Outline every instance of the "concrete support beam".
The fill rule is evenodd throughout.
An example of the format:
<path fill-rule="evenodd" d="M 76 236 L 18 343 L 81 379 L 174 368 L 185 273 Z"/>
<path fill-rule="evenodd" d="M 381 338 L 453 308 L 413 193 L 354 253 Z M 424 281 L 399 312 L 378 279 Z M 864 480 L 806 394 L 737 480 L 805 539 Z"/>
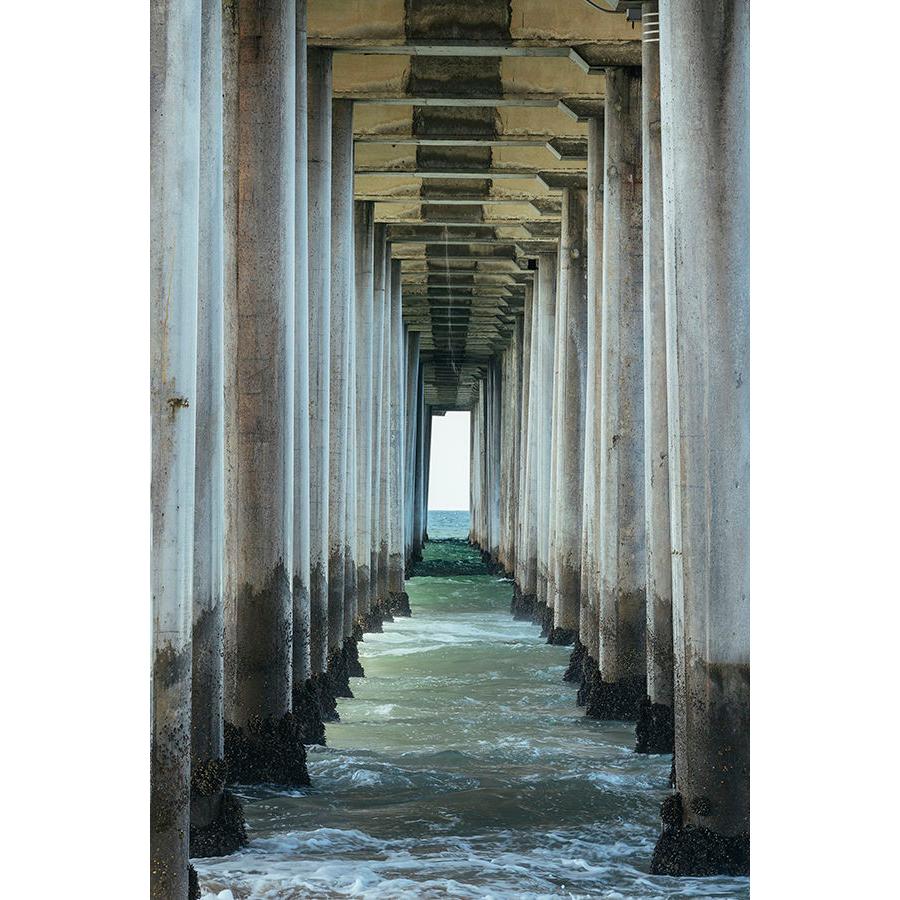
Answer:
<path fill-rule="evenodd" d="M 225 499 L 225 340 L 224 317 L 225 266 L 223 84 L 223 6 L 216 0 L 204 0 L 202 9 L 200 122 L 199 253 L 198 292 L 196 418 L 193 587 L 193 644 L 191 688 L 191 788 L 190 855 L 207 857 L 232 853 L 246 842 L 240 802 L 225 789 L 224 707 Z"/>
<path fill-rule="evenodd" d="M 307 0 L 297 0 L 296 34 L 295 139 L 296 155 L 295 178 L 295 218 L 294 365 L 294 438 L 293 569 L 292 578 L 293 614 L 293 712 L 302 722 L 305 743 L 324 743 L 324 730 L 312 664 L 311 637 L 311 526 L 310 503 L 310 371 L 313 360 L 310 343 L 309 265 L 309 129 L 309 109 L 307 35 Z"/>
<path fill-rule="evenodd" d="M 411 558 L 415 560 L 421 559 L 426 527 L 427 507 L 427 489 L 425 484 L 427 463 L 426 450 L 426 430 L 430 421 L 430 415 L 426 410 L 424 390 L 424 369 L 420 363 L 418 367 L 418 374 L 416 390 L 416 435 L 413 502 L 414 506 Z"/>
<path fill-rule="evenodd" d="M 226 752 L 230 777 L 243 782 L 308 783 L 302 739 L 295 731 L 279 727 L 292 708 L 293 439 L 295 252 L 295 120 L 296 12 L 294 3 L 248 3 L 238 6 L 240 45 L 237 80 L 240 190 L 237 217 L 237 277 L 236 308 L 228 315 L 236 330 L 233 349 L 236 355 L 234 392 L 236 437 L 228 443 L 235 456 L 225 463 L 234 473 L 226 503 L 233 504 L 227 543 L 235 593 L 226 625 Z M 271 740 L 257 741 L 259 732 L 271 735 Z"/>
<path fill-rule="evenodd" d="M 417 433 L 419 421 L 418 396 L 419 373 L 420 369 L 419 351 L 421 338 L 418 331 L 410 331 L 407 322 L 404 341 L 406 351 L 404 443 L 404 549 L 405 565 L 408 569 L 414 560 L 413 538 L 415 514 L 416 472 L 418 445 Z"/>
<path fill-rule="evenodd" d="M 354 635 L 358 603 L 357 568 L 359 532 L 357 518 L 357 468 L 358 438 L 356 426 L 357 402 L 356 360 L 357 354 L 356 301 L 355 288 L 356 284 L 354 204 L 351 200 L 350 228 L 353 232 L 350 243 L 350 261 L 351 265 L 349 306 L 347 323 L 349 332 L 348 347 L 347 415 L 348 423 L 345 452 L 346 456 L 347 477 L 344 489 L 346 493 L 345 514 L 346 542 L 345 546 L 344 615 L 344 651 L 348 674 L 360 677 L 364 674 L 358 660 L 357 639 Z"/>
<path fill-rule="evenodd" d="M 310 49 L 308 56 L 308 176 L 309 205 L 308 228 L 310 473 L 310 629 L 311 669 L 314 675 L 325 676 L 329 643 L 328 603 L 329 589 L 329 468 L 331 317 L 331 235 L 332 131 L 331 56 L 329 51 Z"/>
<path fill-rule="evenodd" d="M 568 56 L 570 47 L 575 48 L 582 65 L 600 66 L 605 53 L 612 55 L 609 64 L 623 63 L 618 54 L 627 53 L 632 64 L 640 58 L 635 34 L 622 16 L 599 15 L 586 4 L 551 5 L 539 0 L 514 0 L 508 3 L 485 2 L 467 9 L 466 21 L 461 21 L 457 11 L 447 5 L 402 2 L 398 0 L 381 0 L 367 17 L 355 15 L 355 8 L 344 4 L 316 4 L 311 24 L 313 40 L 348 51 L 371 53 L 383 52 L 402 52 L 412 55 L 455 55 Z"/>
<path fill-rule="evenodd" d="M 508 576 L 513 574 L 515 567 L 515 535 L 518 512 L 517 496 L 518 484 L 518 463 L 520 436 L 519 423 L 521 408 L 521 371 L 522 319 L 518 318 L 514 326 L 509 347 L 501 354 L 501 448 L 500 471 L 501 475 L 499 563 Z"/>
<path fill-rule="evenodd" d="M 482 526 L 483 514 L 483 481 L 484 465 L 483 442 L 483 378 L 478 378 L 471 418 L 470 433 L 470 523 L 469 542 L 478 547 L 482 546 L 484 530 Z"/>
<path fill-rule="evenodd" d="M 553 515 L 555 519 L 550 561 L 553 581 L 554 628 L 547 640 L 552 643 L 571 644 L 577 635 L 580 615 L 580 598 L 585 412 L 587 301 L 586 192 L 579 189 L 566 189 L 563 198 L 562 234 L 559 253 L 559 319 L 557 323 L 559 359 L 556 368 L 557 397 L 556 428 L 556 477 Z"/>
<path fill-rule="evenodd" d="M 338 54 L 335 58 L 335 93 L 337 97 L 381 105 L 476 107 L 556 107 L 560 100 L 589 100 L 604 96 L 604 76 L 580 71 L 564 58 L 493 57 L 451 56 L 438 58 L 380 54 L 370 56 L 363 67 L 354 55 Z M 488 74 L 493 69 L 498 73 L 497 82 Z"/>
<path fill-rule="evenodd" d="M 424 458 L 424 493 L 422 505 L 422 544 L 428 541 L 428 516 L 427 518 L 430 486 L 430 465 L 431 455 L 432 421 L 435 414 L 431 405 L 426 403 L 425 408 Z M 423 366 L 423 403 L 425 396 L 425 372 Z"/>
<path fill-rule="evenodd" d="M 389 253 L 385 226 L 376 224 L 374 228 L 373 271 L 373 316 L 372 323 L 373 345 L 373 479 L 372 492 L 373 514 L 373 543 L 372 560 L 373 584 L 370 598 L 373 613 L 387 608 L 389 594 L 388 579 L 388 534 L 389 528 L 388 507 L 389 407 L 389 364 L 390 352 L 389 329 L 390 317 L 385 294 L 389 263 Z M 369 620 L 374 624 L 374 617 Z"/>
<path fill-rule="evenodd" d="M 644 427 L 644 476 L 646 555 L 647 690 L 636 732 L 638 752 L 671 753 L 674 749 L 674 677 L 672 641 L 671 546 L 669 502 L 665 310 L 662 160 L 661 153 L 658 2 L 643 3 L 642 26 L 644 35 L 642 77 L 643 251 Z"/>
<path fill-rule="evenodd" d="M 192 573 L 194 543 L 196 356 L 197 343 L 201 33 L 201 4 L 171 0 L 151 6 L 151 311 L 152 518 L 151 575 L 153 627 L 151 719 L 150 886 L 153 900 L 188 896 L 188 845 L 191 737 Z"/>
<path fill-rule="evenodd" d="M 608 93 L 605 123 L 604 229 L 600 422 L 600 440 L 604 463 L 600 471 L 599 513 L 600 527 L 600 589 L 599 661 L 601 679 L 588 702 L 587 714 L 602 719 L 636 720 L 646 682 L 645 603 L 643 390 L 642 239 L 640 72 L 635 69 L 615 69 L 607 72 Z"/>
<path fill-rule="evenodd" d="M 332 105 L 331 213 L 331 277 L 330 300 L 331 316 L 330 377 L 329 482 L 328 629 L 329 671 L 342 670 L 340 659 L 345 636 L 345 605 L 347 601 L 347 570 L 350 551 L 347 527 L 350 382 L 351 321 L 355 314 L 354 303 L 352 157 L 352 101 L 335 100 Z M 349 684 L 335 685 L 338 696 L 350 695 Z"/>
<path fill-rule="evenodd" d="M 502 401 L 502 371 L 499 359 L 495 355 L 489 362 L 486 380 L 487 389 L 486 406 L 486 439 L 488 467 L 487 516 L 487 548 L 491 562 L 496 564 L 499 560 L 500 530 L 501 443 L 502 439 L 501 413 Z"/>
<path fill-rule="evenodd" d="M 601 538 L 600 511 L 600 473 L 605 462 L 601 443 L 602 319 L 602 305 L 604 217 L 604 119 L 595 117 L 589 124 L 589 150 L 587 208 L 587 345 L 584 467 L 583 472 L 584 487 L 583 498 L 581 590 L 579 638 L 586 652 L 583 668 L 585 690 L 589 690 L 598 673 L 599 643 L 599 608 L 601 589 L 599 547 Z M 583 690 L 580 701 L 587 699 Z"/>
<path fill-rule="evenodd" d="M 321 46 L 328 46 L 340 53 L 354 53 L 415 56 L 514 57 L 566 59 L 586 74 L 597 74 L 610 65 L 633 65 L 639 62 L 639 52 L 631 40 L 598 41 L 569 48 L 562 45 L 545 46 L 526 44 L 505 45 L 482 42 L 455 43 L 451 42 L 435 43 L 409 42 L 405 43 L 367 44 L 363 42 L 344 43 L 336 40 L 322 39 L 316 42 Z"/>
<path fill-rule="evenodd" d="M 390 343 L 389 366 L 389 449 L 388 483 L 389 503 L 388 583 L 391 607 L 402 604 L 406 595 L 404 589 L 405 562 L 404 555 L 404 485 L 405 481 L 404 458 L 405 390 L 406 365 L 402 313 L 402 291 L 399 260 L 390 259 L 390 312 L 389 325 Z"/>
<path fill-rule="evenodd" d="M 535 460 L 536 516 L 538 524 L 537 539 L 537 597 L 542 623 L 546 622 L 547 612 L 552 609 L 552 599 L 549 592 L 550 567 L 549 558 L 551 511 L 552 435 L 554 386 L 557 277 L 557 254 L 545 253 L 538 257 L 536 297 L 536 328 L 537 376 L 531 387 L 535 389 L 534 418 L 537 426 Z"/>
<path fill-rule="evenodd" d="M 525 307 L 523 329 L 523 384 L 521 408 L 520 431 L 523 443 L 519 472 L 520 482 L 519 495 L 520 513 L 518 526 L 517 571 L 517 582 L 521 597 L 525 599 L 526 608 L 531 609 L 536 601 L 537 587 L 537 542 L 538 538 L 537 477 L 538 429 L 546 429 L 546 421 L 539 423 L 536 409 L 540 390 L 538 369 L 540 365 L 538 299 L 537 288 L 533 284 L 526 287 Z"/>
<path fill-rule="evenodd" d="M 675 681 L 676 795 L 667 801 L 665 828 L 654 854 L 652 870 L 666 874 L 749 873 L 749 210 L 749 1 L 713 5 L 697 0 L 662 0 L 660 7 L 661 89 L 665 243 L 665 268 Z"/>
<path fill-rule="evenodd" d="M 356 140 L 367 143 L 388 141 L 398 143 L 414 142 L 418 147 L 485 147 L 498 148 L 502 151 L 518 146 L 527 146 L 537 143 L 584 141 L 586 137 L 586 126 L 558 106 L 525 108 L 503 107 L 491 109 L 490 119 L 475 117 L 463 110 L 445 108 L 437 111 L 439 117 L 424 132 L 421 128 L 422 112 L 413 106 L 386 106 L 369 104 L 361 106 L 355 126 Z M 495 94 L 500 88 L 499 69 L 494 62 L 489 61 L 482 69 L 489 65 L 499 78 L 492 90 Z"/>
<path fill-rule="evenodd" d="M 355 301 L 356 347 L 356 408 L 355 427 L 357 442 L 357 460 L 356 509 L 358 533 L 357 578 L 358 611 L 362 621 L 366 623 L 373 594 L 374 564 L 376 556 L 373 525 L 375 508 L 374 502 L 377 432 L 375 425 L 375 407 L 379 400 L 376 381 L 374 344 L 376 331 L 374 263 L 375 229 L 373 204 L 357 201 L 354 212 L 356 291 Z"/>

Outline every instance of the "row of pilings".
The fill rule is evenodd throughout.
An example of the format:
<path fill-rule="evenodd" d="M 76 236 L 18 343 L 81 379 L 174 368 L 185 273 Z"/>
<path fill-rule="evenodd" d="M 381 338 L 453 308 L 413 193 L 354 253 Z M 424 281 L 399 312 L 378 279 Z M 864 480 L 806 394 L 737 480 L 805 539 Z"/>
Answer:
<path fill-rule="evenodd" d="M 230 783 L 309 784 L 304 744 L 325 743 L 324 722 L 337 719 L 335 697 L 350 696 L 349 676 L 362 674 L 356 643 L 395 614 L 409 615 L 404 568 L 418 556 L 424 538 L 430 427 L 417 334 L 408 332 L 401 315 L 400 262 L 392 259 L 384 225 L 375 225 L 372 203 L 354 202 L 352 104 L 332 98 L 331 54 L 306 49 L 306 2 L 257 3 L 171 0 L 152 4 L 151 42 L 152 552 L 153 632 L 151 782 L 151 896 L 168 900 L 196 895 L 188 857 L 230 853 L 246 842 L 241 806 L 225 786 Z"/>
<path fill-rule="evenodd" d="M 659 874 L 746 874 L 749 870 L 749 550 L 748 17 L 745 5 L 679 4 L 679 14 L 660 23 L 655 4 L 644 4 L 643 70 L 607 69 L 605 116 L 589 122 L 587 190 L 565 188 L 559 253 L 542 253 L 512 343 L 481 380 L 472 429 L 471 535 L 489 563 L 515 580 L 513 613 L 537 622 L 550 643 L 575 645 L 566 678 L 579 682 L 577 701 L 596 720 L 636 721 L 636 751 L 674 754 L 673 793 L 662 806 L 663 829 L 650 868 Z"/>

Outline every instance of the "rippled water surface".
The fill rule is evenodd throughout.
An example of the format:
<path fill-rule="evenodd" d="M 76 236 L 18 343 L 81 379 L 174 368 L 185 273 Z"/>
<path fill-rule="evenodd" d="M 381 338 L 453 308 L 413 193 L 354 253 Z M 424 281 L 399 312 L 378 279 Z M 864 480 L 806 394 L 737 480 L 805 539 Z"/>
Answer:
<path fill-rule="evenodd" d="M 561 682 L 570 650 L 544 645 L 535 626 L 513 621 L 509 613 L 511 584 L 487 575 L 448 578 L 413 578 L 408 585 L 413 617 L 385 624 L 385 634 L 367 635 L 359 650 L 367 678 L 352 680 L 355 699 L 338 701 L 342 722 L 327 725 L 328 748 L 310 747 L 308 761 L 313 787 L 305 791 L 242 789 L 251 846 L 232 856 L 195 862 L 206 898 L 358 897 L 363 898 L 534 898 L 555 897 L 652 898 L 689 897 L 748 898 L 748 879 L 677 879 L 651 876 L 646 872 L 659 827 L 658 808 L 666 789 L 670 757 L 642 757 L 633 753 L 633 726 L 603 724 L 585 719 L 574 703 L 574 688 Z M 469 513 L 429 513 L 430 537 L 466 536 Z M 440 545 L 430 545 L 425 557 L 441 552 Z"/>

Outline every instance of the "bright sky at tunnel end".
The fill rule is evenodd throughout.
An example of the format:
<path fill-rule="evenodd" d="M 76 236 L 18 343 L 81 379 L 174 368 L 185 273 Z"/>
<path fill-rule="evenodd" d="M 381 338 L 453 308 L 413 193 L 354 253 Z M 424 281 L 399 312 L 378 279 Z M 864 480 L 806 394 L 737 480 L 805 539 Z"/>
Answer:
<path fill-rule="evenodd" d="M 469 510 L 470 447 L 469 442 L 470 412 L 448 412 L 443 416 L 433 416 L 432 424 L 428 509 L 439 510 Z"/>

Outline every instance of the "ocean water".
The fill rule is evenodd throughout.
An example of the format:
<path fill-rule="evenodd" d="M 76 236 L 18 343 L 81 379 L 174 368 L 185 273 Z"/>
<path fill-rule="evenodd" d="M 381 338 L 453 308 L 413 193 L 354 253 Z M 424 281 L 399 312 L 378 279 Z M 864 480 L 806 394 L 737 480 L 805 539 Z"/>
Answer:
<path fill-rule="evenodd" d="M 353 680 L 354 699 L 338 701 L 342 722 L 327 725 L 327 747 L 309 748 L 310 790 L 237 789 L 244 800 L 250 846 L 227 858 L 194 861 L 206 900 L 321 898 L 613 898 L 748 898 L 747 878 L 678 879 L 648 875 L 648 864 L 659 829 L 658 809 L 666 790 L 671 759 L 633 754 L 633 727 L 588 721 L 574 703 L 575 688 L 561 681 L 570 650 L 544 644 L 536 627 L 510 617 L 511 584 L 489 575 L 418 578 L 407 583 L 413 617 L 385 624 L 384 634 L 366 635 L 359 652 L 367 677 Z M 429 513 L 430 537 L 466 537 L 469 513 Z M 426 547 L 426 558 L 442 551 L 437 543 Z"/>
<path fill-rule="evenodd" d="M 437 539 L 456 538 L 467 539 L 470 526 L 470 514 L 468 510 L 429 510 L 427 517 L 427 532 L 430 539 Z"/>

